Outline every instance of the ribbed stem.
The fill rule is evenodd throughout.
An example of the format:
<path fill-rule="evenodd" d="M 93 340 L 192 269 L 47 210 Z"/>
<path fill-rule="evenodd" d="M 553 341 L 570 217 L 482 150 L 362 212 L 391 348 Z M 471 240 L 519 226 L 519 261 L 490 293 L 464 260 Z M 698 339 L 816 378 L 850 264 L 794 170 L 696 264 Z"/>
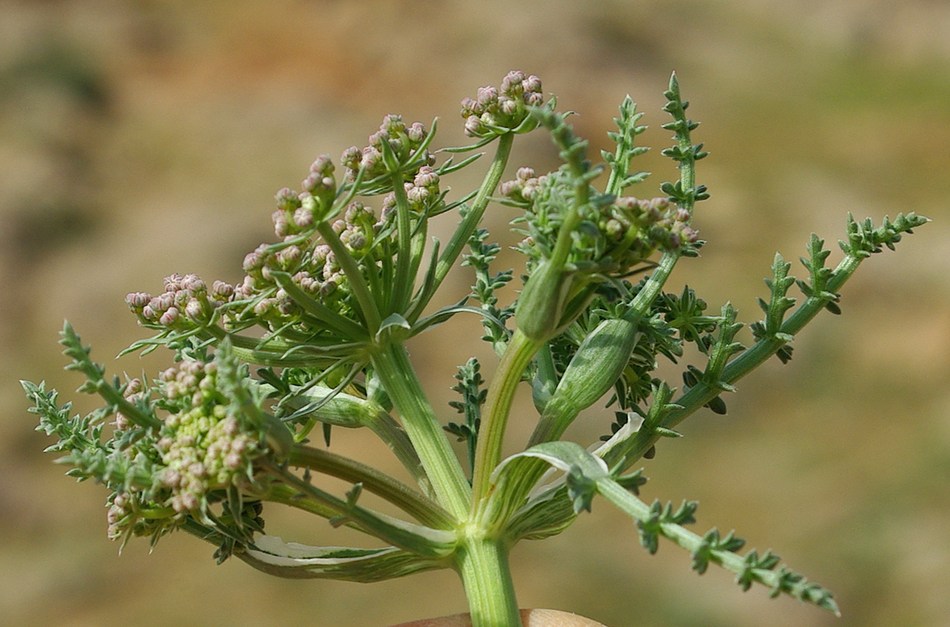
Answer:
<path fill-rule="evenodd" d="M 513 627 L 521 624 L 520 617 L 508 560 L 508 548 L 498 541 L 478 538 L 471 538 L 460 547 L 457 553 L 457 568 L 463 583 L 469 606 L 473 627 Z"/>
<path fill-rule="evenodd" d="M 434 280 L 437 287 L 453 267 L 459 255 L 480 223 L 485 210 L 496 188 L 500 181 L 509 158 L 514 137 L 514 133 L 500 136 L 495 155 L 469 211 L 465 215 L 459 229 L 449 242 L 437 263 Z"/>
<path fill-rule="evenodd" d="M 542 345 L 530 339 L 517 329 L 507 346 L 489 386 L 479 434 L 472 487 L 474 491 L 473 507 L 477 508 L 480 502 L 487 492 L 491 473 L 501 459 L 501 452 L 508 419 L 516 390 L 520 383 L 522 374 Z"/>
<path fill-rule="evenodd" d="M 383 385 L 399 412 L 404 428 L 420 459 L 440 504 L 461 521 L 468 514 L 471 491 L 463 470 L 424 392 L 406 353 L 406 349 L 400 344 L 387 343 L 372 354 L 372 364 Z"/>

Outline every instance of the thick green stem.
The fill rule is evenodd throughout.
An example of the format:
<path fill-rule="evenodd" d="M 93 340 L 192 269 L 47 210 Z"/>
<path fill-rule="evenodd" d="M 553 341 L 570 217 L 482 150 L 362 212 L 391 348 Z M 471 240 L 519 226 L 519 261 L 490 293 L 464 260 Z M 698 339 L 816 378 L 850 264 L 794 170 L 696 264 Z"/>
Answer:
<path fill-rule="evenodd" d="M 456 566 L 462 581 L 468 601 L 473 627 L 503 627 L 517 626 L 521 624 L 518 607 L 508 561 L 508 547 L 496 540 L 474 537 L 464 541 L 457 551 Z"/>
<path fill-rule="evenodd" d="M 486 495 L 489 488 L 490 475 L 501 459 L 501 451 L 507 423 L 515 393 L 520 382 L 523 373 L 543 343 L 531 340 L 519 330 L 515 330 L 490 384 L 483 412 L 477 448 L 473 482 L 474 497 L 473 505 L 476 509 L 479 503 Z"/>
<path fill-rule="evenodd" d="M 404 348 L 401 344 L 387 343 L 372 353 L 372 364 L 380 380 L 399 412 L 404 428 L 417 452 L 439 502 L 444 507 L 459 520 L 464 519 L 468 513 L 471 491 L 461 466 L 422 388 Z"/>

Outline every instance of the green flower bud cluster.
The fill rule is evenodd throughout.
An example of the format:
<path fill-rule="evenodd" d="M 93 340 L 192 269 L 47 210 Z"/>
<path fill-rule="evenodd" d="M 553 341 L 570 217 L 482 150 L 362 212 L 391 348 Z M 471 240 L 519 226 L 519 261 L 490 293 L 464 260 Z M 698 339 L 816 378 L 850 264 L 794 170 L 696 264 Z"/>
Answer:
<path fill-rule="evenodd" d="M 254 431 L 244 431 L 241 421 L 231 410 L 231 403 L 217 387 L 217 362 L 206 363 L 188 360 L 161 373 L 162 394 L 168 406 L 177 410 L 165 419 L 157 445 L 165 469 L 160 478 L 160 484 L 170 490 L 169 504 L 177 513 L 193 511 L 206 506 L 208 493 L 252 480 L 253 474 L 253 461 L 265 452 L 259 442 L 260 434 Z"/>
<path fill-rule="evenodd" d="M 146 393 L 140 380 L 132 379 L 126 386 L 126 400 L 133 404 L 145 402 L 151 407 L 167 413 L 158 428 L 137 439 L 131 450 L 123 452 L 126 457 L 149 462 L 150 480 L 138 486 L 126 482 L 110 496 L 108 513 L 109 537 L 115 539 L 136 535 L 160 535 L 182 524 L 188 516 L 199 519 L 207 518 L 209 504 L 223 499 L 228 488 L 250 486 L 254 479 L 254 463 L 269 453 L 262 434 L 264 426 L 253 424 L 253 417 L 235 412 L 232 399 L 228 398 L 218 377 L 219 362 L 184 361 L 161 373 L 153 389 Z M 116 416 L 117 434 L 132 427 L 132 421 L 121 413 Z"/>
<path fill-rule="evenodd" d="M 107 524 L 107 537 L 111 540 L 120 540 L 124 543 L 130 536 L 159 536 L 174 529 L 176 525 L 166 516 L 167 512 L 144 499 L 140 493 L 124 492 L 116 492 L 111 495 L 108 501 Z"/>

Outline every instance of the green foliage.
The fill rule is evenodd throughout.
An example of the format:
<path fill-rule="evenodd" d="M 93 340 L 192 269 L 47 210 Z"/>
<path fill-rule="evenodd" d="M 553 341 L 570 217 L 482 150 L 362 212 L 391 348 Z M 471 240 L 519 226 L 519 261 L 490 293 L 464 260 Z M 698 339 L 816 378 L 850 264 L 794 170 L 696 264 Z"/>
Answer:
<path fill-rule="evenodd" d="M 110 379 L 67 323 L 62 338 L 69 369 L 85 377 L 79 392 L 98 394 L 104 405 L 82 417 L 42 383 L 22 385 L 68 476 L 101 482 L 109 491 L 109 537 L 123 541 L 183 530 L 215 545 L 218 562 L 234 556 L 269 575 L 373 582 L 438 567 L 460 572 L 476 625 L 513 624 L 518 607 L 504 555 L 517 540 L 557 535 L 601 497 L 632 517 L 642 546 L 655 554 L 664 539 L 686 549 L 700 575 L 713 564 L 731 571 L 742 590 L 756 583 L 837 613 L 831 593 L 788 568 L 772 552 L 739 554 L 744 541 L 714 529 L 701 536 L 685 528 L 696 521 L 696 502 L 647 505 L 636 496 L 645 479 L 636 462 L 653 456 L 661 439 L 683 437 L 677 425 L 705 407 L 722 415 L 738 380 L 773 356 L 789 362 L 795 337 L 821 310 L 840 314 L 841 288 L 865 258 L 894 245 L 928 220 L 910 212 L 876 225 L 848 218 L 843 260 L 831 268 L 823 239 L 813 234 L 801 259 L 808 276 L 795 278 L 789 262 L 776 253 L 760 304 L 764 317 L 750 324 L 752 344 L 743 344 L 738 310 L 727 302 L 714 314 L 694 287 L 663 291 L 679 259 L 697 257 L 702 244 L 694 220 L 696 204 L 710 196 L 696 180 L 695 164 L 706 156 L 674 75 L 665 94 L 673 145 L 663 150 L 679 176 L 659 185 L 660 196 L 626 195 L 649 178 L 631 165 L 647 148 L 635 144 L 645 127 L 631 98 L 624 98 L 601 165 L 589 161 L 588 147 L 532 75 L 511 71 L 498 87 L 484 87 L 461 104 L 470 146 L 434 151 L 436 130 L 389 114 L 364 146 L 344 150 L 340 177 L 328 155 L 317 158 L 297 191 L 281 189 L 272 218 L 277 242 L 262 244 L 244 258 L 242 282 L 207 284 L 195 275 L 171 275 L 159 294 L 129 293 L 127 305 L 151 336 L 134 343 L 128 351 L 168 349 L 175 364 L 150 381 Z M 404 343 L 461 313 L 476 314 L 498 359 L 487 382 L 475 357 L 458 368 L 451 406 L 463 419 L 442 424 L 414 370 Z M 382 548 L 308 547 L 263 533 L 270 504 L 279 504 L 369 536 Z M 331 427 L 367 431 L 387 445 L 412 479 L 407 484 L 362 461 L 329 451 Z M 537 130 L 548 132 L 564 164 L 544 175 L 524 166 L 502 183 L 515 137 Z M 492 200 L 518 208 L 513 224 L 526 265 L 520 270 L 495 268 L 500 250 L 481 221 Z M 613 409 L 609 435 L 583 445 L 564 437 L 581 413 L 603 402 Z M 444 179 L 477 163 L 479 156 L 454 157 L 492 144 L 495 151 L 478 188 L 453 199 Z M 438 305 L 441 283 L 455 266 L 471 267 L 475 279 L 468 298 Z M 502 460 L 509 417 L 535 426 L 525 450 Z M 445 244 L 429 241 L 429 219 L 458 211 L 458 225 Z M 537 416 L 513 415 L 513 398 L 524 382 L 530 384 Z M 686 361 L 680 390 L 656 376 L 660 362 Z M 504 289 L 516 275 L 525 281 L 518 298 L 504 302 Z M 380 513 L 365 494 L 380 498 L 401 514 Z M 324 487 L 323 476 L 348 484 L 340 495 Z M 451 435 L 465 446 L 467 464 L 452 450 Z M 315 428 L 323 429 L 323 448 L 309 442 Z"/>
<path fill-rule="evenodd" d="M 455 378 L 458 382 L 452 389 L 460 394 L 461 400 L 457 401 L 452 401 L 448 404 L 465 418 L 463 423 L 456 423 L 450 422 L 443 428 L 448 432 L 456 436 L 459 441 L 464 441 L 467 447 L 470 466 L 469 471 L 474 471 L 475 452 L 481 420 L 481 409 L 487 397 L 487 390 L 483 389 L 484 381 L 480 373 L 480 364 L 476 358 L 470 358 L 466 363 L 458 368 Z"/>

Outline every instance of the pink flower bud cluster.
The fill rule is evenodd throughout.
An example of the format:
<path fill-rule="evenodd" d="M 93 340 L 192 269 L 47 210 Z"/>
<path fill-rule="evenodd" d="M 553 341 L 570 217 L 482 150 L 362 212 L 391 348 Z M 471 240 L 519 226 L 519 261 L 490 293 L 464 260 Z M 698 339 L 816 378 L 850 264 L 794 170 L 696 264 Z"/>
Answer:
<path fill-rule="evenodd" d="M 514 69 L 504 77 L 499 88 L 488 86 L 479 88 L 474 99 L 469 97 L 461 101 L 461 114 L 465 121 L 465 134 L 474 137 L 487 137 L 513 130 L 521 125 L 528 116 L 528 107 L 540 107 L 544 101 L 540 79 L 534 75 L 529 75 Z"/>
<path fill-rule="evenodd" d="M 441 200 L 441 192 L 439 186 L 440 176 L 432 166 L 422 166 L 411 180 L 404 183 L 404 188 L 411 210 L 420 214 L 426 213 L 434 204 Z M 384 197 L 382 207 L 382 217 L 383 221 L 389 218 L 396 205 L 395 193 L 391 192 Z"/>
<path fill-rule="evenodd" d="M 529 167 L 522 167 L 517 170 L 515 179 L 501 183 L 499 190 L 501 195 L 518 204 L 530 204 L 534 199 L 545 180 L 545 176 L 536 176 L 535 170 Z"/>
<path fill-rule="evenodd" d="M 204 282 L 194 274 L 181 275 L 174 274 L 164 278 L 164 291 L 156 296 L 141 292 L 129 293 L 126 297 L 126 303 L 143 323 L 171 328 L 185 328 L 209 322 L 215 309 L 229 301 L 233 288 L 222 282 L 216 281 L 209 290 Z"/>
<path fill-rule="evenodd" d="M 157 518 L 153 516 L 143 516 L 143 510 L 154 510 L 154 504 L 143 500 L 144 493 L 119 491 L 113 494 L 109 500 L 109 508 L 107 512 L 107 537 L 111 540 L 127 540 L 131 535 L 144 536 L 157 536 L 173 528 L 177 521 L 167 518 Z"/>
<path fill-rule="evenodd" d="M 301 183 L 301 192 L 295 192 L 288 188 L 283 188 L 276 193 L 275 198 L 277 207 L 272 216 L 275 233 L 279 238 L 285 239 L 311 230 L 315 223 L 321 219 L 330 211 L 337 192 L 335 179 L 333 175 L 335 168 L 328 155 L 321 155 L 312 163 L 308 174 Z"/>
<path fill-rule="evenodd" d="M 370 135 L 368 145 L 362 148 L 353 145 L 342 153 L 341 162 L 346 169 L 348 180 L 354 180 L 360 170 L 364 170 L 364 180 L 370 180 L 388 173 L 390 168 L 384 161 L 384 144 L 388 147 L 399 164 L 404 165 L 413 160 L 413 156 L 418 152 L 427 136 L 426 128 L 418 121 L 407 126 L 400 115 L 388 114 L 384 118 L 378 131 Z M 418 163 L 413 165 L 417 168 L 421 165 L 432 165 L 435 157 L 427 150 L 417 155 Z"/>

